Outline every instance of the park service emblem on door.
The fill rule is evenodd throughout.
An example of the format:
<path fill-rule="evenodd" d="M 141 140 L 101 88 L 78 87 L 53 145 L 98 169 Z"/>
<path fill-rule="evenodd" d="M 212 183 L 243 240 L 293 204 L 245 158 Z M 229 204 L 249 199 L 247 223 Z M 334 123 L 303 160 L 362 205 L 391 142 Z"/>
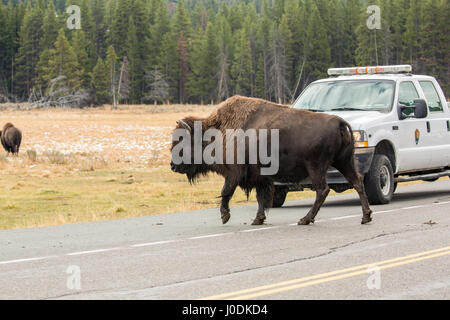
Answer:
<path fill-rule="evenodd" d="M 415 139 L 416 145 L 418 145 L 420 138 L 420 132 L 417 128 L 415 131 Z"/>

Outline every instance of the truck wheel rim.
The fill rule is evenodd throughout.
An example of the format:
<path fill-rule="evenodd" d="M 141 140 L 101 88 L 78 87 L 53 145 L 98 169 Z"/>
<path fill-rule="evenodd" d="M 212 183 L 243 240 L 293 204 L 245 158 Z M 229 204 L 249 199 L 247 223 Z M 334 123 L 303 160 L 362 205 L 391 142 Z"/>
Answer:
<path fill-rule="evenodd" d="M 387 166 L 382 166 L 380 172 L 380 185 L 381 191 L 384 196 L 386 196 L 389 194 L 391 185 L 389 169 L 388 170 Z"/>

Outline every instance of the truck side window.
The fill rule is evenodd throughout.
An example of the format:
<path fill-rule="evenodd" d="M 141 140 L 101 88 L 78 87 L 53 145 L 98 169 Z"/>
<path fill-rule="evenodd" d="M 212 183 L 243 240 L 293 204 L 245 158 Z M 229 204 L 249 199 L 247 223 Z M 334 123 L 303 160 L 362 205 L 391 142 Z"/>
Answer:
<path fill-rule="evenodd" d="M 427 100 L 428 106 L 430 112 L 442 112 L 443 110 L 443 106 L 440 98 L 432 82 L 430 81 L 419 81 L 421 87 L 424 93 Z"/>
<path fill-rule="evenodd" d="M 419 99 L 419 95 L 414 85 L 411 81 L 405 81 L 400 83 L 399 90 L 399 96 L 398 100 L 399 104 L 400 104 L 407 106 L 412 106 L 413 104 L 415 99 Z M 412 107 L 404 109 L 403 113 L 407 115 L 410 115 L 414 113 L 414 108 Z"/>

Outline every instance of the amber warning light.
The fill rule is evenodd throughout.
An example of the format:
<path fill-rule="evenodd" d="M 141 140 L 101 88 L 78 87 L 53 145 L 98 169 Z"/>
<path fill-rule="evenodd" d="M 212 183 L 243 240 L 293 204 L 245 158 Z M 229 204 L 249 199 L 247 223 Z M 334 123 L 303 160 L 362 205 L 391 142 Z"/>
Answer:
<path fill-rule="evenodd" d="M 411 73 L 412 69 L 411 65 L 394 65 L 392 66 L 374 66 L 364 67 L 342 68 L 334 68 L 328 69 L 328 75 L 332 76 L 345 75 L 360 75 L 371 74 L 404 73 Z"/>

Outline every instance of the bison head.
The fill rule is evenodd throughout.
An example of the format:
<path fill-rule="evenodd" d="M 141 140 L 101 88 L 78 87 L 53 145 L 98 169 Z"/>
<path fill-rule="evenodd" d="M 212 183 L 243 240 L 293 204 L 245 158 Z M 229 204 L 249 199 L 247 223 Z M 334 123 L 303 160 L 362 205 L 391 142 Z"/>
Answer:
<path fill-rule="evenodd" d="M 172 171 L 186 175 L 190 183 L 194 182 L 200 175 L 206 175 L 209 170 L 209 166 L 204 161 L 203 156 L 203 151 L 206 145 L 202 138 L 203 126 L 201 120 L 190 118 L 187 118 L 177 121 L 177 126 L 172 135 L 171 155 L 172 155 L 170 166 Z"/>

